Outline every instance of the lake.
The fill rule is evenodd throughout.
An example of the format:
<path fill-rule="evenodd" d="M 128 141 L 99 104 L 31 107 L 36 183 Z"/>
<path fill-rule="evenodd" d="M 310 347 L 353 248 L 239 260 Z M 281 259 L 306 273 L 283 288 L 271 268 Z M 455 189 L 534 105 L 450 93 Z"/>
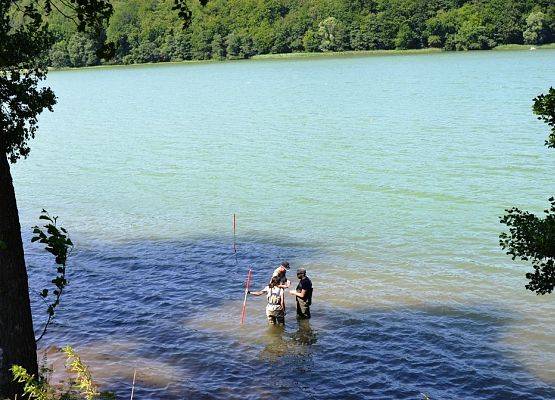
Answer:
<path fill-rule="evenodd" d="M 59 217 L 76 242 L 69 269 L 70 284 L 53 327 L 41 344 L 51 362 L 60 362 L 52 346 L 73 345 L 105 387 L 128 399 L 133 373 L 137 370 L 136 399 L 208 399 L 215 398 L 420 399 L 423 393 L 434 399 L 555 399 L 555 296 L 538 296 L 524 289 L 529 265 L 512 261 L 498 246 L 499 216 L 512 205 L 540 213 L 555 190 L 555 153 L 543 145 L 549 129 L 531 113 L 532 98 L 555 84 L 555 50 L 536 51 L 447 53 L 420 55 L 257 61 L 102 68 L 52 72 L 47 79 L 60 99 L 54 113 L 44 114 L 29 159 L 16 164 L 14 172 L 30 276 L 35 324 L 44 322 L 44 307 L 37 294 L 54 270 L 48 257 L 28 239 L 43 207 Z M 293 296 L 288 297 L 285 331 L 266 327 L 263 298 L 249 298 L 246 324 L 239 326 L 245 274 L 252 267 L 256 289 L 262 287 L 282 259 L 291 262 L 290 280 L 296 285 L 295 268 L 305 267 L 314 285 L 313 317 L 307 325 L 296 322 Z M 237 213 L 237 258 L 233 255 L 232 214 Z"/>

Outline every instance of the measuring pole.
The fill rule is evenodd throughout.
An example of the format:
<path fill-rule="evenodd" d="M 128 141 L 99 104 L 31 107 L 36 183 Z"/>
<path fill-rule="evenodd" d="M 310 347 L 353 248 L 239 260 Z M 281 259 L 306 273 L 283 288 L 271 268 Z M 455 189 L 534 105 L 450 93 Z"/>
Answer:
<path fill-rule="evenodd" d="M 246 305 L 247 297 L 250 286 L 252 279 L 252 269 L 248 269 L 247 277 L 245 287 L 244 299 L 242 308 L 241 319 L 241 325 L 243 325 L 246 315 Z"/>

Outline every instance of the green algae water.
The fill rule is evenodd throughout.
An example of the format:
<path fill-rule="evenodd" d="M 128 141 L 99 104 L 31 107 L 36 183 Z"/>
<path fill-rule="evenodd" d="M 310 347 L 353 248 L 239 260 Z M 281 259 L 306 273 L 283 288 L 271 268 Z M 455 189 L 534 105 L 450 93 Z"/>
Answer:
<path fill-rule="evenodd" d="M 431 398 L 548 399 L 555 397 L 555 295 L 539 297 L 523 289 L 529 266 L 512 262 L 498 246 L 499 216 L 512 205 L 540 213 L 555 190 L 555 153 L 542 145 L 549 130 L 531 112 L 532 98 L 555 84 L 555 51 L 489 52 L 239 62 L 88 69 L 50 73 L 49 82 L 60 100 L 53 114 L 44 114 L 30 157 L 13 168 L 25 239 L 43 207 L 62 218 L 78 245 L 72 257 L 70 284 L 59 318 L 43 345 L 55 362 L 52 345 L 73 344 L 107 388 L 128 397 L 134 368 L 138 371 L 137 393 L 144 398 L 337 398 L 416 399 L 426 392 Z M 307 269 L 315 287 L 313 317 L 308 326 L 296 323 L 293 298 L 288 298 L 286 330 L 276 331 L 266 328 L 263 299 L 249 299 L 247 323 L 239 327 L 243 280 L 249 267 L 253 267 L 255 286 L 263 286 L 277 264 L 284 259 Z M 30 243 L 26 248 L 32 289 L 36 292 L 44 285 L 46 256 Z M 237 261 L 232 254 L 232 213 L 238 214 Z M 37 296 L 33 311 L 38 325 L 44 316 Z"/>

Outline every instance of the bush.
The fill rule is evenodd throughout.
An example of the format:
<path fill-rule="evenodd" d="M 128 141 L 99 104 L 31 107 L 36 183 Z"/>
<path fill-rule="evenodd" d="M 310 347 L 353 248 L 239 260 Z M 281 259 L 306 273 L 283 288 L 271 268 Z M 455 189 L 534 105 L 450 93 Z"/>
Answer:
<path fill-rule="evenodd" d="M 75 67 L 98 65 L 100 61 L 96 54 L 97 46 L 95 42 L 89 37 L 80 33 L 75 33 L 69 40 L 67 44 L 67 50 L 70 66 Z"/>
<path fill-rule="evenodd" d="M 430 35 L 427 39 L 428 45 L 429 47 L 438 48 L 444 47 L 441 39 L 438 35 Z"/>
<path fill-rule="evenodd" d="M 234 59 L 243 58 L 241 54 L 242 43 L 242 39 L 240 35 L 232 31 L 226 38 L 225 42 L 227 47 L 226 48 L 227 57 L 230 59 Z"/>
<path fill-rule="evenodd" d="M 548 19 L 546 15 L 542 12 L 538 11 L 533 11 L 526 19 L 526 29 L 523 34 L 524 40 L 526 44 L 531 44 L 540 45 L 546 43 L 549 37 Z"/>
<path fill-rule="evenodd" d="M 134 63 L 147 63 L 152 62 L 167 61 L 168 57 L 161 54 L 159 46 L 152 42 L 141 42 L 138 47 L 133 48 L 130 54 L 131 58 Z"/>
<path fill-rule="evenodd" d="M 479 22 L 475 20 L 471 20 L 463 22 L 455 37 L 455 46 L 456 50 L 479 50 L 490 49 L 497 44 L 489 37 L 487 28 L 483 25 L 479 24 Z"/>
<path fill-rule="evenodd" d="M 63 40 L 53 45 L 49 55 L 50 61 L 51 66 L 58 68 L 71 66 L 69 55 L 67 49 L 67 43 Z"/>
<path fill-rule="evenodd" d="M 216 34 L 213 38 L 211 47 L 211 54 L 213 59 L 220 60 L 224 59 L 226 55 L 226 50 L 224 40 L 220 34 Z"/>
<path fill-rule="evenodd" d="M 343 50 L 346 44 L 346 40 L 345 29 L 342 23 L 333 17 L 328 17 L 319 24 L 317 35 L 320 41 L 319 48 L 323 51 L 339 51 Z"/>
<path fill-rule="evenodd" d="M 313 30 L 309 29 L 305 34 L 302 39 L 303 45 L 304 50 L 308 52 L 315 52 L 319 51 L 319 40 L 316 34 Z"/>
<path fill-rule="evenodd" d="M 391 48 L 394 44 L 389 36 L 389 32 L 392 28 L 391 24 L 387 23 L 382 14 L 380 15 L 370 13 L 362 18 L 359 22 L 355 23 L 351 30 L 351 47 L 356 50 L 370 50 Z"/>
<path fill-rule="evenodd" d="M 410 49 L 419 47 L 418 44 L 418 40 L 413 30 L 406 24 L 402 25 L 397 34 L 395 41 L 395 47 L 398 49 Z"/>

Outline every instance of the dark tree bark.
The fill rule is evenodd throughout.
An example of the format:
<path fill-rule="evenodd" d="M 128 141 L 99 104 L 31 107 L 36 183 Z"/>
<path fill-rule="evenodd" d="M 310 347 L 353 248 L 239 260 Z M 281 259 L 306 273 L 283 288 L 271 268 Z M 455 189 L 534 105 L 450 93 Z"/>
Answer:
<path fill-rule="evenodd" d="M 18 386 L 14 382 L 10 369 L 13 364 L 20 365 L 36 377 L 38 372 L 36 346 L 29 298 L 28 279 L 25 263 L 19 218 L 15 194 L 9 164 L 5 154 L 0 154 L 0 398 L 13 398 L 18 391 Z"/>

